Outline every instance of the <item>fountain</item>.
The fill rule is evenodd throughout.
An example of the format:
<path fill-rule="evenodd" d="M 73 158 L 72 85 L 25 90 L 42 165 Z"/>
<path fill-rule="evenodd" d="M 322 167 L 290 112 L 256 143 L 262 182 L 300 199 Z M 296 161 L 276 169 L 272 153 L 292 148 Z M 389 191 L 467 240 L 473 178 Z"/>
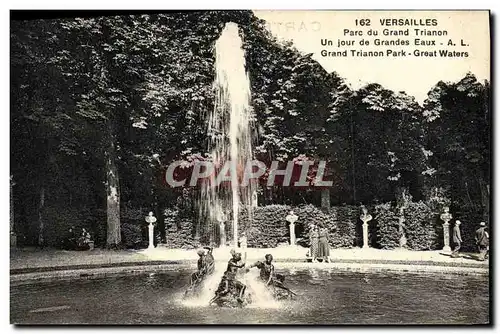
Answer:
<path fill-rule="evenodd" d="M 216 169 L 229 161 L 229 170 L 222 173 L 229 182 L 217 183 L 215 177 L 211 177 L 208 181 L 202 184 L 199 211 L 200 221 L 206 226 L 211 226 L 211 234 L 217 233 L 219 229 L 219 217 L 232 217 L 232 229 L 233 247 L 237 247 L 238 241 L 238 216 L 242 208 L 246 208 L 251 222 L 254 197 L 252 196 L 255 186 L 251 184 L 243 187 L 239 186 L 243 170 L 246 162 L 252 160 L 252 139 L 253 119 L 250 106 L 250 83 L 245 67 L 245 57 L 242 42 L 238 32 L 238 26 L 234 23 L 227 23 L 215 45 L 215 79 L 214 83 L 215 101 L 213 110 L 207 114 L 208 132 L 208 149 Z"/>

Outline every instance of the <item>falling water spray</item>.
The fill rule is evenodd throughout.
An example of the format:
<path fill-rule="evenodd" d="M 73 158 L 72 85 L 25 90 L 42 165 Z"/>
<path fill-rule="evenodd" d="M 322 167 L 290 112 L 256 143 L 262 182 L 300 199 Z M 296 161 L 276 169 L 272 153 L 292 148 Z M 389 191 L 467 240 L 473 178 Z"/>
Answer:
<path fill-rule="evenodd" d="M 243 166 L 252 159 L 252 139 L 253 119 L 250 106 L 250 83 L 245 67 L 245 56 L 242 42 L 236 23 L 227 23 L 215 45 L 215 78 L 214 83 L 215 101 L 213 110 L 207 114 L 208 132 L 208 148 L 214 163 L 221 166 L 226 165 L 230 166 L 226 172 L 230 175 L 230 187 L 218 184 L 213 177 L 207 182 L 203 183 L 201 191 L 200 220 L 216 228 L 220 225 L 221 221 L 227 222 L 232 220 L 233 247 L 237 247 L 238 239 L 238 216 L 242 208 L 247 208 L 250 220 L 252 215 L 254 184 L 241 186 L 238 180 L 242 178 Z M 226 164 L 227 160 L 231 164 Z"/>

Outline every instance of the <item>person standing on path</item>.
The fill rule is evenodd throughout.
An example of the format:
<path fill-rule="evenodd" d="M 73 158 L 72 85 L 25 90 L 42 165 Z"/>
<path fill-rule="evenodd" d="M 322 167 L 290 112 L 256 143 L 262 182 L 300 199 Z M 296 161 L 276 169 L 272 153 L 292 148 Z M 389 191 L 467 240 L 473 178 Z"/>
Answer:
<path fill-rule="evenodd" d="M 486 230 L 486 225 L 485 221 L 480 223 L 480 228 L 476 230 L 475 239 L 477 245 L 480 253 L 478 260 L 483 261 L 487 258 L 489 246 L 489 236 Z"/>
<path fill-rule="evenodd" d="M 453 229 L 453 241 L 455 246 L 451 255 L 453 258 L 459 257 L 459 249 L 460 251 L 462 241 L 460 227 L 461 222 L 458 220 L 456 220 L 455 225 Z"/>
<path fill-rule="evenodd" d="M 317 262 L 318 252 L 319 236 L 317 227 L 313 224 L 311 224 L 310 231 L 310 255 L 312 259 L 312 262 Z"/>
<path fill-rule="evenodd" d="M 330 255 L 328 237 L 328 231 L 326 227 L 322 224 L 321 223 L 319 231 L 318 252 L 318 258 L 322 258 L 324 263 L 325 262 L 330 262 Z"/>

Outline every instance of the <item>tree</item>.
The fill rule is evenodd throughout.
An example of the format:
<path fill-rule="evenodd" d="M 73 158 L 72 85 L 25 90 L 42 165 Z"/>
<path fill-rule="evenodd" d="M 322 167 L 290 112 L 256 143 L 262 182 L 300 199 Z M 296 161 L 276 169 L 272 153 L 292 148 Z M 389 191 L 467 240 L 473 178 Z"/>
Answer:
<path fill-rule="evenodd" d="M 341 110 L 336 113 L 334 119 L 329 127 L 329 134 L 338 136 L 346 141 L 342 147 L 344 152 L 340 164 L 348 177 L 353 201 L 369 202 L 376 198 L 380 200 L 394 200 L 403 188 L 410 188 L 414 197 L 420 197 L 418 184 L 422 173 L 426 168 L 426 159 L 424 153 L 422 119 L 420 108 L 417 102 L 403 92 L 395 93 L 377 84 L 370 84 L 345 97 Z M 358 191 L 358 186 L 362 191 Z"/>
<path fill-rule="evenodd" d="M 464 78 L 454 83 L 439 82 L 429 93 L 427 99 L 424 103 L 424 114 L 427 123 L 426 130 L 426 136 L 432 156 L 430 158 L 434 171 L 432 187 L 443 187 L 450 186 L 448 194 L 459 211 L 466 210 L 481 211 L 482 219 L 489 220 L 490 150 L 490 137 L 489 82 L 480 83 L 473 74 L 467 73 Z"/>

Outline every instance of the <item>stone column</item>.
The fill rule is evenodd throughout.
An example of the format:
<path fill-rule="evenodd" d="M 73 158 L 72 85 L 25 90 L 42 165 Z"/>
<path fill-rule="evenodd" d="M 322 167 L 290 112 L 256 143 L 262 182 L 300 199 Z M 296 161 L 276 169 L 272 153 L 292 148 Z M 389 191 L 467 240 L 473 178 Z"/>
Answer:
<path fill-rule="evenodd" d="M 149 244 L 148 249 L 154 249 L 154 224 L 157 220 L 156 217 L 153 216 L 153 212 L 149 212 L 149 214 L 145 219 L 148 224 L 149 222 L 148 228 Z"/>
<path fill-rule="evenodd" d="M 321 190 L 321 207 L 324 211 L 328 211 L 330 208 L 330 189 L 328 188 L 326 188 Z"/>
<path fill-rule="evenodd" d="M 296 240 L 295 231 L 295 222 L 296 222 L 298 218 L 299 217 L 295 215 L 293 211 L 290 211 L 289 215 L 287 215 L 285 219 L 291 224 L 289 224 L 290 234 L 290 244 L 291 246 L 295 245 Z"/>
<path fill-rule="evenodd" d="M 362 228 L 363 226 L 363 244 L 362 248 L 366 248 L 365 249 L 369 248 L 368 239 L 368 222 L 372 220 L 373 218 L 368 212 L 366 208 L 363 205 L 362 210 L 363 211 L 360 217 L 360 219 L 363 223 Z"/>
<path fill-rule="evenodd" d="M 449 207 L 444 207 L 444 211 L 441 215 L 440 217 L 443 222 L 444 220 L 443 227 L 443 232 L 444 244 L 443 251 L 448 252 L 452 251 L 451 250 L 450 243 L 450 236 L 449 231 L 450 233 L 449 226 L 449 222 L 452 218 L 452 216 L 449 212 Z"/>

